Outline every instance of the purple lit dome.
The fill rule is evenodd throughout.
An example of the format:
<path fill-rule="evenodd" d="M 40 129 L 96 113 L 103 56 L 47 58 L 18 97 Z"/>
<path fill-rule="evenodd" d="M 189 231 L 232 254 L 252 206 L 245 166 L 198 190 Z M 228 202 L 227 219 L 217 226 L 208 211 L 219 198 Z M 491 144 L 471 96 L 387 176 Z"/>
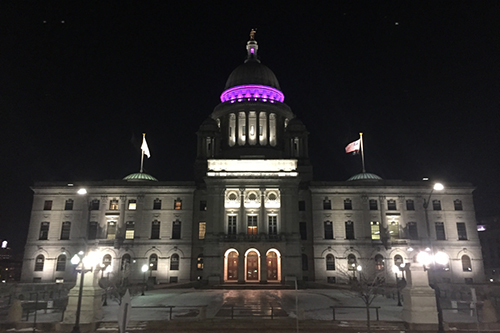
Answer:
<path fill-rule="evenodd" d="M 271 87 L 276 89 L 281 90 L 279 83 L 274 73 L 266 66 L 262 64 L 257 60 L 249 59 L 243 64 L 237 67 L 230 75 L 226 83 L 225 90 L 233 87 L 247 85 L 261 85 Z"/>

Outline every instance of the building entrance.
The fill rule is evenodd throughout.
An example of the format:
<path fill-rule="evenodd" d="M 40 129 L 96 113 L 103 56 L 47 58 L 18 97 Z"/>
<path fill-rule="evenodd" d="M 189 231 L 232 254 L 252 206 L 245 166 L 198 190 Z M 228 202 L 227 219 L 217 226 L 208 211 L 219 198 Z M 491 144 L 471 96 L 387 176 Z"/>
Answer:
<path fill-rule="evenodd" d="M 256 251 L 251 251 L 247 254 L 246 258 L 247 260 L 247 266 L 246 264 L 247 270 L 247 278 L 246 276 L 247 281 L 258 281 L 259 279 L 259 269 L 258 264 L 259 256 Z"/>
<path fill-rule="evenodd" d="M 268 252 L 266 260 L 267 264 L 267 280 L 270 281 L 277 281 L 278 279 L 278 261 L 277 254 L 274 252 Z"/>
<path fill-rule="evenodd" d="M 238 262 L 239 260 L 237 251 L 233 251 L 228 254 L 227 259 L 227 280 L 230 281 L 237 281 L 238 279 Z"/>

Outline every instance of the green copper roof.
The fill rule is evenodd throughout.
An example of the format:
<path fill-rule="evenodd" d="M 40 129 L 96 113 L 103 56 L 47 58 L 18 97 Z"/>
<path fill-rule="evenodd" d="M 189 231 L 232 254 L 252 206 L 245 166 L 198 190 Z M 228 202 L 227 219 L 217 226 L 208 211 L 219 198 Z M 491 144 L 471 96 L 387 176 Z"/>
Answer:
<path fill-rule="evenodd" d="M 366 173 L 360 173 L 353 176 L 348 179 L 347 181 L 366 180 L 382 180 L 382 178 L 377 175 L 370 173 L 368 173 L 364 172 Z"/>
<path fill-rule="evenodd" d="M 123 180 L 132 181 L 158 181 L 156 178 L 150 175 L 145 173 L 140 172 L 138 173 L 134 173 L 127 176 L 123 178 Z"/>

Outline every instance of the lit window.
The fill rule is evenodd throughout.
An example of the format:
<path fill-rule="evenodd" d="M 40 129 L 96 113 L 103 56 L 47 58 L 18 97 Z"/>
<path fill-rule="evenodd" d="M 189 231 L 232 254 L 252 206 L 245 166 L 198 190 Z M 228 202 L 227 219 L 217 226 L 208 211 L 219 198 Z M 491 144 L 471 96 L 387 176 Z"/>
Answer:
<path fill-rule="evenodd" d="M 399 236 L 400 229 L 399 231 L 399 222 L 395 221 L 391 221 L 388 226 L 389 234 L 391 239 L 397 239 L 401 238 Z"/>
<path fill-rule="evenodd" d="M 204 267 L 204 263 L 203 256 L 201 253 L 197 258 L 197 270 L 202 271 Z"/>
<path fill-rule="evenodd" d="M 43 210 L 51 210 L 52 208 L 52 200 L 47 200 L 44 202 L 44 206 Z"/>
<path fill-rule="evenodd" d="M 199 222 L 199 239 L 201 240 L 205 239 L 206 227 L 206 222 Z"/>
<path fill-rule="evenodd" d="M 378 240 L 381 238 L 380 231 L 380 223 L 381 222 L 373 221 L 369 224 L 371 224 L 371 239 L 374 240 Z"/>
<path fill-rule="evenodd" d="M 131 221 L 127 221 L 126 224 L 125 239 L 134 239 L 134 235 L 135 231 L 134 229 L 135 227 L 135 223 Z"/>
<path fill-rule="evenodd" d="M 118 210 L 118 200 L 114 199 L 109 201 L 111 202 L 110 203 L 109 210 Z"/>
<path fill-rule="evenodd" d="M 106 237 L 108 240 L 115 239 L 116 233 L 116 222 L 108 222 L 107 225 L 107 237 Z"/>
<path fill-rule="evenodd" d="M 247 231 L 249 235 L 256 235 L 257 233 L 257 216 L 255 215 L 251 215 L 247 217 Z"/>
<path fill-rule="evenodd" d="M 174 209 L 177 210 L 181 210 L 182 208 L 182 199 L 181 201 L 178 197 L 174 202 Z"/>
<path fill-rule="evenodd" d="M 65 208 L 63 209 L 68 210 L 73 210 L 73 205 L 74 201 L 72 199 L 67 199 L 69 200 L 66 200 L 65 204 Z"/>
<path fill-rule="evenodd" d="M 107 255 L 104 255 L 102 260 L 102 264 L 107 267 L 107 266 L 111 265 L 112 259 L 111 255 L 109 254 L 105 254 Z"/>
<path fill-rule="evenodd" d="M 375 263 L 375 267 L 376 271 L 383 271 L 385 267 L 385 262 L 384 258 L 381 254 L 377 254 L 374 259 Z"/>
<path fill-rule="evenodd" d="M 137 204 L 136 200 L 129 200 L 128 203 L 128 210 L 136 210 L 137 208 Z"/>

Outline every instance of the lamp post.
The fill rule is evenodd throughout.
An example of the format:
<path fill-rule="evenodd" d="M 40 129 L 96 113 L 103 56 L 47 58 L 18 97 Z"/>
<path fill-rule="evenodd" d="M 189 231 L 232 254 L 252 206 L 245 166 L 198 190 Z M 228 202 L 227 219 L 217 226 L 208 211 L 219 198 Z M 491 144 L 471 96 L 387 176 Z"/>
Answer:
<path fill-rule="evenodd" d="M 105 298 L 103 304 L 103 306 L 107 306 L 107 292 L 109 285 L 109 275 L 112 270 L 111 265 L 107 265 L 104 271 L 104 273 L 107 273 L 107 279 L 105 291 Z"/>
<path fill-rule="evenodd" d="M 93 266 L 97 263 L 94 253 L 88 253 L 85 257 L 83 251 L 81 251 L 72 257 L 71 262 L 74 265 L 79 265 L 80 267 L 80 275 L 81 273 L 80 281 L 78 297 L 76 313 L 75 324 L 72 330 L 72 333 L 80 333 L 80 319 L 81 307 L 83 291 L 84 277 L 85 273 L 93 270 Z M 78 272 L 78 266 L 77 267 Z"/>
<path fill-rule="evenodd" d="M 399 288 L 398 273 L 400 270 L 400 268 L 396 265 L 393 266 L 393 271 L 395 274 L 396 284 L 397 294 L 398 302 L 397 306 L 402 306 L 400 292 Z"/>
<path fill-rule="evenodd" d="M 141 296 L 143 296 L 145 295 L 144 291 L 145 293 L 146 277 L 146 272 L 148 271 L 149 267 L 147 264 L 144 264 L 141 268 L 142 273 L 143 271 L 143 283 Z"/>

